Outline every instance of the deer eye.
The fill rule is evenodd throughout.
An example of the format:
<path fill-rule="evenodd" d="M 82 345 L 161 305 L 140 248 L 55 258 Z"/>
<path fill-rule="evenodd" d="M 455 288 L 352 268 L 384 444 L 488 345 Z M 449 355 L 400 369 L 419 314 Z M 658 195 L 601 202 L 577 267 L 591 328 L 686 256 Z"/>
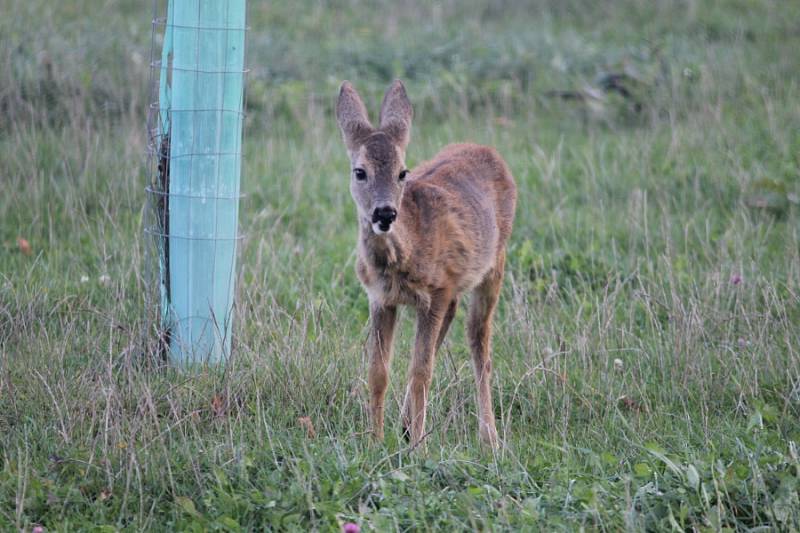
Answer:
<path fill-rule="evenodd" d="M 398 177 L 399 180 L 402 181 L 407 177 L 409 171 L 406 169 L 401 171 Z"/>
<path fill-rule="evenodd" d="M 365 170 L 361 168 L 354 168 L 353 172 L 355 179 L 359 181 L 363 181 L 367 179 L 367 175 Z"/>

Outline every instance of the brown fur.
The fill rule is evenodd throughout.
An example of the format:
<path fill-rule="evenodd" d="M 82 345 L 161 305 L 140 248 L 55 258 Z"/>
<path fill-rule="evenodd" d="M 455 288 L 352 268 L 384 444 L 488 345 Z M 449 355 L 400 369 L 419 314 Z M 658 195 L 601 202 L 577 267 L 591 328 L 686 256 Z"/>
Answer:
<path fill-rule="evenodd" d="M 359 217 L 357 275 L 369 295 L 371 320 L 369 381 L 373 430 L 377 439 L 383 438 L 383 413 L 398 305 L 410 305 L 417 311 L 417 331 L 403 416 L 413 444 L 418 444 L 425 435 L 425 414 L 435 355 L 456 312 L 459 295 L 473 291 L 467 324 L 468 336 L 476 375 L 480 438 L 492 447 L 498 446 L 491 396 L 491 321 L 502 283 L 506 244 L 512 229 L 516 198 L 516 186 L 507 165 L 493 148 L 471 144 L 452 144 L 412 171 L 404 181 L 398 180 L 410 134 L 412 111 L 402 83 L 396 80 L 386 92 L 377 129 L 371 125 L 360 97 L 347 81 L 341 87 L 336 115 L 354 168 L 365 168 L 369 180 L 350 182 Z M 373 209 L 386 204 L 396 208 L 397 216 L 389 233 L 376 233 L 369 217 Z"/>

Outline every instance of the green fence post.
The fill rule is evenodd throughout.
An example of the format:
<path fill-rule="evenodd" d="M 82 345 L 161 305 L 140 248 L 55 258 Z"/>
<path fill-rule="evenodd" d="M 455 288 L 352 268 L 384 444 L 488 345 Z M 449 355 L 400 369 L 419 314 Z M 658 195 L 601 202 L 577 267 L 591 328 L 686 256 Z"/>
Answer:
<path fill-rule="evenodd" d="M 169 180 L 165 189 L 163 240 L 160 257 L 162 326 L 168 332 L 170 359 L 177 364 L 224 361 L 230 353 L 235 275 L 241 164 L 246 0 L 169 0 L 159 80 L 159 109 L 161 134 L 168 139 Z"/>

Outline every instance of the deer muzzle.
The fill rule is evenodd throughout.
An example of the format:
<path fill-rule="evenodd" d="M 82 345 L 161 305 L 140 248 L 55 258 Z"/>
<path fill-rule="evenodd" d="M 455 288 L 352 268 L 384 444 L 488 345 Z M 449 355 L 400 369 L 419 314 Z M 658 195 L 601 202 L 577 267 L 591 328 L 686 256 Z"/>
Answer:
<path fill-rule="evenodd" d="M 396 220 L 397 212 L 395 208 L 389 205 L 383 205 L 385 206 L 376 207 L 373 212 L 372 217 L 372 224 L 373 230 L 377 233 L 386 233 L 390 231 L 392 223 Z"/>

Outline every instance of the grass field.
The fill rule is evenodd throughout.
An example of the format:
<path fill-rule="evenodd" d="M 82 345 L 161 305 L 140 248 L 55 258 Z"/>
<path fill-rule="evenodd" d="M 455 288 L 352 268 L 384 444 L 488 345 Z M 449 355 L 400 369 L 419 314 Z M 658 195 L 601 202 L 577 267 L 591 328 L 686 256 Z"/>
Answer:
<path fill-rule="evenodd" d="M 151 13 L 146 1 L 9 0 L 0 21 L 0 473 L 0 530 L 94 531 L 337 530 L 350 521 L 366 530 L 797 530 L 800 526 L 800 225 L 800 3 L 774 0 L 668 1 L 418 1 L 250 2 L 246 133 L 235 353 L 227 368 L 186 374 L 152 364 L 154 340 L 142 318 L 145 287 L 142 221 Z M 348 189 L 348 164 L 331 109 L 341 79 L 353 80 L 375 113 L 384 87 L 394 77 L 405 79 L 416 113 L 408 164 L 428 159 L 447 142 L 467 140 L 491 144 L 506 158 L 519 185 L 518 209 L 494 340 L 494 400 L 503 449 L 493 456 L 477 443 L 473 377 L 463 333 L 463 308 L 439 357 L 432 389 L 427 452 L 408 451 L 397 423 L 414 328 L 405 312 L 387 403 L 387 440 L 373 445 L 367 436 L 365 343 L 368 303 L 354 273 L 355 211 Z M 311 439 L 297 418 L 309 417 L 317 436 Z"/>

